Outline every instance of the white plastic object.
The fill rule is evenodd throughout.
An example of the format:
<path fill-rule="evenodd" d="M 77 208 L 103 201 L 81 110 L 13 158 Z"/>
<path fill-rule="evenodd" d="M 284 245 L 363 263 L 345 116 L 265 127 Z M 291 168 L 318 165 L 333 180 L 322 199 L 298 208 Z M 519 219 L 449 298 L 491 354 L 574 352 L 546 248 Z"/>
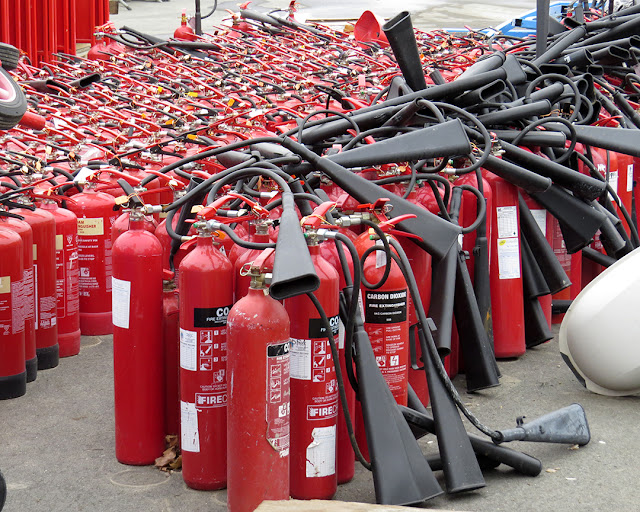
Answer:
<path fill-rule="evenodd" d="M 633 251 L 606 269 L 582 290 L 572 303 L 564 317 L 559 333 L 559 348 L 564 360 L 579 380 L 588 390 L 601 395 L 622 396 L 640 393 L 640 273 L 640 248 Z"/>

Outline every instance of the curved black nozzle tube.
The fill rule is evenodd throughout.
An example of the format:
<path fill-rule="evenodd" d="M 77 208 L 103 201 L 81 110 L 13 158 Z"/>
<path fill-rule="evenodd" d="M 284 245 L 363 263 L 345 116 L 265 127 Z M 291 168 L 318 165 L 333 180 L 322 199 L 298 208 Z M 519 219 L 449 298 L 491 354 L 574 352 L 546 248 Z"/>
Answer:
<path fill-rule="evenodd" d="M 389 192 L 362 177 L 352 173 L 340 165 L 326 158 L 320 157 L 311 150 L 287 137 L 282 142 L 283 146 L 297 154 L 312 164 L 315 168 L 328 176 L 337 184 L 360 202 L 367 203 L 372 203 L 381 197 L 390 197 L 389 203 L 394 207 L 388 216 L 392 218 L 406 214 L 415 214 L 416 218 L 403 221 L 398 224 L 399 228 L 419 236 L 422 240 L 414 242 L 438 258 L 442 258 L 457 239 L 461 229 L 434 215 L 420 207 Z"/>
<path fill-rule="evenodd" d="M 552 186 L 552 181 L 548 178 L 530 171 L 519 166 L 490 155 L 485 164 L 485 168 L 504 179 L 530 193 L 535 192 L 542 192 L 548 189 Z"/>
<path fill-rule="evenodd" d="M 468 438 L 476 455 L 504 464 L 511 467 L 520 473 L 527 476 L 536 476 L 540 474 L 542 467 L 540 460 L 526 454 L 501 446 L 495 444 L 474 434 L 467 433 Z M 408 401 L 409 407 L 398 405 L 406 421 L 413 427 L 434 434 L 436 432 L 434 419 L 429 415 L 427 409 L 420 403 L 419 399 L 411 387 L 409 387 L 409 397 Z"/>
<path fill-rule="evenodd" d="M 517 130 L 501 129 L 492 129 L 490 130 L 501 140 L 512 143 L 517 139 L 518 145 L 527 146 L 540 146 L 564 148 L 567 140 L 566 136 L 562 133 L 550 131 L 530 131 L 524 134 Z"/>
<path fill-rule="evenodd" d="M 542 100 L 484 114 L 478 115 L 478 120 L 485 125 L 502 125 L 514 122 L 514 121 L 524 119 L 535 116 L 547 115 L 552 111 L 552 105 L 548 99 Z"/>
<path fill-rule="evenodd" d="M 397 62 L 408 86 L 414 91 L 422 90 L 426 88 L 426 83 L 413 28 L 409 11 L 403 11 L 384 24 L 382 28 L 389 42 Z"/>
<path fill-rule="evenodd" d="M 586 29 L 583 25 L 565 33 L 563 37 L 550 46 L 546 51 L 532 61 L 532 65 L 539 66 L 548 63 L 560 56 L 564 50 L 565 50 L 582 39 L 586 33 Z"/>
<path fill-rule="evenodd" d="M 452 103 L 460 107 L 470 107 L 490 101 L 506 91 L 506 86 L 504 81 L 500 79 L 487 84 L 472 91 L 467 92 L 462 95 L 450 100 Z"/>
<path fill-rule="evenodd" d="M 466 78 L 488 72 L 500 68 L 505 62 L 506 58 L 506 54 L 500 51 L 496 51 L 485 57 L 479 59 L 470 66 L 461 74 L 459 78 Z"/>
<path fill-rule="evenodd" d="M 565 187 L 572 191 L 576 195 L 588 200 L 592 200 L 601 196 L 606 188 L 606 184 L 589 176 L 580 173 L 555 162 L 541 157 L 531 152 L 522 149 L 509 143 L 503 142 L 501 145 L 505 153 L 505 157 L 533 171 L 550 178 L 556 183 Z"/>
<path fill-rule="evenodd" d="M 545 415 L 527 423 L 522 423 L 522 419 L 518 419 L 518 424 L 516 428 L 499 431 L 501 439 L 494 439 L 495 444 L 517 440 L 532 442 L 540 442 L 585 445 L 590 442 L 590 432 L 585 412 L 581 404 L 574 404 Z"/>

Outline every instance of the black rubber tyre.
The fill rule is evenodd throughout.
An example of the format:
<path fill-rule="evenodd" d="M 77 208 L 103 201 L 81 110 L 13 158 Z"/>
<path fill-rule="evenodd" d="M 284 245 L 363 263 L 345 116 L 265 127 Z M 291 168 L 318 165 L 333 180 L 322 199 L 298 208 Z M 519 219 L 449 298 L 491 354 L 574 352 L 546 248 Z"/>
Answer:
<path fill-rule="evenodd" d="M 13 46 L 5 43 L 0 43 L 0 60 L 3 68 L 7 70 L 15 69 L 18 65 L 20 54 L 19 50 Z"/>
<path fill-rule="evenodd" d="M 19 86 L 8 73 L 5 69 L 0 68 L 0 130 L 7 130 L 13 128 L 21 119 L 27 110 L 28 104 L 23 92 Z"/>
<path fill-rule="evenodd" d="M 0 512 L 3 508 L 5 503 L 6 495 L 6 484 L 3 476 L 1 472 L 0 473 Z"/>

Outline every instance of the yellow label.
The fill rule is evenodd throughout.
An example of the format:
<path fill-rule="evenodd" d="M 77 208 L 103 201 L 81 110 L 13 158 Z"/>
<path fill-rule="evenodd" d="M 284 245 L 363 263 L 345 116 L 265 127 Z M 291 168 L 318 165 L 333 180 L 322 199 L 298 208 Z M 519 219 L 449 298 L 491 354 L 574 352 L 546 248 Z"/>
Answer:
<path fill-rule="evenodd" d="M 64 242 L 63 239 L 63 235 L 59 234 L 60 235 L 56 235 L 56 251 L 60 251 L 63 250 L 63 246 Z"/>
<path fill-rule="evenodd" d="M 33 260 L 36 261 L 37 259 L 37 245 L 35 244 L 34 243 L 32 247 L 33 249 Z"/>
<path fill-rule="evenodd" d="M 187 96 L 196 98 L 198 97 L 198 93 L 196 92 L 190 91 L 192 92 L 187 93 Z"/>
<path fill-rule="evenodd" d="M 0 294 L 3 294 L 10 293 L 11 289 L 11 280 L 10 276 L 2 276 L 4 277 L 0 277 Z"/>
<path fill-rule="evenodd" d="M 102 218 L 78 218 L 78 236 L 89 236 L 104 235 L 104 222 Z"/>

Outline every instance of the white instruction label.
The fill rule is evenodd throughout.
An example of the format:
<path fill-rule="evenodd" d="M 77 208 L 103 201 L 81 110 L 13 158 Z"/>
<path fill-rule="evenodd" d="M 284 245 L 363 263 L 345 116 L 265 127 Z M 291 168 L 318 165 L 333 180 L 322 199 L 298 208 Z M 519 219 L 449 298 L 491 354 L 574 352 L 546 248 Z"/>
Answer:
<path fill-rule="evenodd" d="M 197 410 L 195 404 L 181 401 L 181 448 L 183 451 L 200 452 Z"/>
<path fill-rule="evenodd" d="M 513 238 L 518 236 L 518 229 L 517 206 L 496 207 L 497 217 L 498 238 Z"/>
<path fill-rule="evenodd" d="M 291 338 L 292 343 L 290 351 L 290 379 L 311 380 L 311 339 L 297 339 Z"/>
<path fill-rule="evenodd" d="M 619 175 L 617 170 L 615 171 L 610 171 L 609 176 L 608 182 L 611 187 L 616 194 L 617 196 L 618 191 L 618 187 Z M 614 201 L 613 195 L 609 194 L 609 200 Z"/>
<path fill-rule="evenodd" d="M 339 320 L 338 341 L 338 349 L 344 349 L 345 345 L 345 327 L 342 321 L 340 320 Z"/>
<path fill-rule="evenodd" d="M 499 276 L 499 279 L 513 279 L 520 278 L 520 267 L 519 246 L 519 242 L 518 238 L 505 238 L 497 240 Z"/>
<path fill-rule="evenodd" d="M 180 367 L 186 370 L 196 371 L 197 367 L 197 332 L 185 330 L 181 328 L 180 331 Z"/>
<path fill-rule="evenodd" d="M 376 261 L 375 266 L 376 268 L 380 268 L 386 266 L 387 260 L 386 252 L 383 250 L 376 250 L 375 253 L 375 257 Z M 383 247 L 384 245 L 385 244 L 381 241 L 383 240 L 377 240 L 375 244 L 376 246 Z"/>
<path fill-rule="evenodd" d="M 323 477 L 335 474 L 336 444 L 336 425 L 331 426 L 314 428 L 312 432 L 312 436 L 313 440 L 306 450 L 306 477 Z"/>
<path fill-rule="evenodd" d="M 634 170 L 634 165 L 632 164 L 628 164 L 627 169 L 627 184 L 626 188 L 627 192 L 631 192 L 633 188 L 633 182 L 634 176 L 633 178 Z"/>
<path fill-rule="evenodd" d="M 538 226 L 545 237 L 546 237 L 546 227 L 547 211 L 544 209 L 530 209 L 531 213 Z"/>
<path fill-rule="evenodd" d="M 131 286 L 131 281 L 122 280 L 112 277 L 112 321 L 114 326 L 127 329 L 129 328 L 130 312 Z"/>

